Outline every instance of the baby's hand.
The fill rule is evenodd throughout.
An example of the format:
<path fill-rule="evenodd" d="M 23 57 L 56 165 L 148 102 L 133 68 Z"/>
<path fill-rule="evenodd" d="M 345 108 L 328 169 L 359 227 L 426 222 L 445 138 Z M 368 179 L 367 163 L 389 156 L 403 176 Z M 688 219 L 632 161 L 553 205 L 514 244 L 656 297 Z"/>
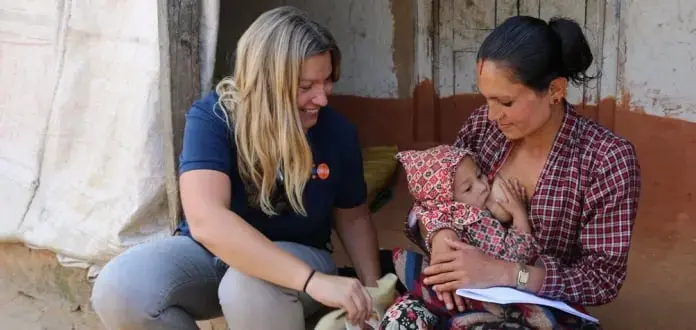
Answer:
<path fill-rule="evenodd" d="M 513 226 L 522 231 L 527 232 L 531 231 L 529 224 L 527 213 L 527 196 L 525 188 L 522 185 L 517 179 L 511 180 L 500 178 L 502 182 L 501 187 L 506 200 L 498 201 L 499 204 L 508 212 L 513 216 Z"/>

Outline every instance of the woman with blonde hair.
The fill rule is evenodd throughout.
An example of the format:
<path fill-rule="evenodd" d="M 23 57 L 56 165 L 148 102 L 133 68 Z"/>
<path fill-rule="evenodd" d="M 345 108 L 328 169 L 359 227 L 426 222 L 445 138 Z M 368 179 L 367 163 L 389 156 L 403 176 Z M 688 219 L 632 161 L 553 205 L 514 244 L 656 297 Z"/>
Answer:
<path fill-rule="evenodd" d="M 262 13 L 238 41 L 234 75 L 219 82 L 215 91 L 195 102 L 187 115 L 183 147 L 180 157 L 180 189 L 185 218 L 180 229 L 181 235 L 137 246 L 120 255 L 105 266 L 94 287 L 92 301 L 97 313 L 108 329 L 197 329 L 195 321 L 224 315 L 230 327 L 237 329 L 304 329 L 305 318 L 318 310 L 320 304 L 347 309 L 349 319 L 356 325 L 367 319 L 372 303 L 363 285 L 374 286 L 380 274 L 376 234 L 367 207 L 361 155 L 355 128 L 343 117 L 327 106 L 327 97 L 340 73 L 340 52 L 330 32 L 295 8 L 281 7 Z M 336 275 L 336 265 L 332 262 L 330 240 L 332 223 L 356 268 L 360 280 Z"/>

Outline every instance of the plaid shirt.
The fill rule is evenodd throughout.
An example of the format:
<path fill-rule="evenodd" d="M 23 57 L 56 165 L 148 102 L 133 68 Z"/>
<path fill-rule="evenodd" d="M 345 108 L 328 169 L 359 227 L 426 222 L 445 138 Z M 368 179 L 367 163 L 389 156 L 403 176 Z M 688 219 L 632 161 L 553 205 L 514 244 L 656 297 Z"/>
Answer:
<path fill-rule="evenodd" d="M 529 216 L 534 235 L 541 247 L 540 257 L 535 262 L 546 267 L 545 279 L 539 295 L 572 303 L 589 306 L 607 303 L 615 298 L 626 277 L 628 255 L 640 192 L 640 171 L 636 154 L 632 144 L 592 121 L 578 115 L 572 105 L 567 105 L 564 119 L 530 202 Z M 483 106 L 473 113 L 460 131 L 455 145 L 473 150 L 478 164 L 484 172 L 493 176 L 511 148 L 511 144 L 493 122 L 487 120 L 488 106 Z"/>

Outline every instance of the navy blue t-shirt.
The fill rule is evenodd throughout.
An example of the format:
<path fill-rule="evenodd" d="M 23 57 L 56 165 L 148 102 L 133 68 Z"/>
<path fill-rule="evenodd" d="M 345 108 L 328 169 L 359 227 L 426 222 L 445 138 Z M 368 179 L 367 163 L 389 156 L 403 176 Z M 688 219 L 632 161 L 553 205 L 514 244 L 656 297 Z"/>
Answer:
<path fill-rule="evenodd" d="M 366 186 L 364 178 L 361 150 L 357 137 L 356 128 L 344 117 L 329 107 L 325 107 L 320 110 L 316 125 L 308 130 L 307 136 L 312 152 L 315 166 L 305 187 L 303 198 L 307 218 L 291 211 L 275 216 L 267 216 L 257 207 L 251 207 L 245 194 L 245 188 L 238 171 L 233 135 L 225 122 L 223 110 L 216 104 L 218 97 L 215 91 L 195 102 L 187 114 L 186 119 L 183 147 L 180 157 L 179 174 L 193 170 L 202 169 L 215 170 L 227 174 L 230 179 L 232 192 L 231 210 L 273 241 L 287 241 L 329 250 L 333 208 L 353 208 L 366 202 Z M 191 236 L 185 218 L 179 229 L 183 235 Z"/>

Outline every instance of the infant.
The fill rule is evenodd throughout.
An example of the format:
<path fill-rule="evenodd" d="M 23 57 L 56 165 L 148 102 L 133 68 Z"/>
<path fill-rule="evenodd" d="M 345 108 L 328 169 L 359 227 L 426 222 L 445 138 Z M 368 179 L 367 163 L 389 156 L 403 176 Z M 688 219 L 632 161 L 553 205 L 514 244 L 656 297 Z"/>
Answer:
<path fill-rule="evenodd" d="M 501 259 L 513 262 L 529 263 L 538 253 L 539 247 L 532 235 L 526 208 L 526 192 L 518 180 L 509 180 L 499 177 L 491 187 L 486 176 L 477 166 L 471 151 L 448 145 L 441 145 L 430 149 L 402 151 L 395 156 L 406 171 L 409 190 L 415 200 L 413 207 L 410 213 L 407 234 L 411 240 L 420 245 L 426 251 L 431 251 L 432 235 L 440 229 L 453 229 L 463 241 Z M 421 222 L 425 228 L 426 235 L 421 241 L 417 222 Z"/>
<path fill-rule="evenodd" d="M 516 180 L 510 180 L 500 177 L 489 185 L 488 176 L 483 175 L 471 156 L 464 156 L 456 167 L 452 186 L 453 192 L 453 200 L 460 203 L 464 203 L 490 212 L 493 217 L 505 224 L 511 223 L 520 232 L 531 233 L 526 206 L 526 193 L 524 187 Z"/>

